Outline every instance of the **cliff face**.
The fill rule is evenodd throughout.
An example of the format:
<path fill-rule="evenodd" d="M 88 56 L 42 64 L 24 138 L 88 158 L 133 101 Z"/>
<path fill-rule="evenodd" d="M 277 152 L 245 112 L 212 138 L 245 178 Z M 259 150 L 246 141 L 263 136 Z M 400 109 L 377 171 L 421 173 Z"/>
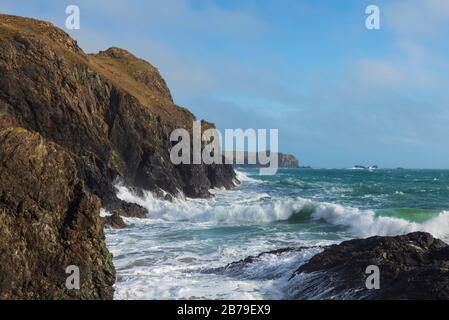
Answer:
<path fill-rule="evenodd" d="M 175 166 L 170 162 L 169 151 L 171 147 L 169 136 L 173 129 L 184 128 L 191 130 L 195 117 L 187 110 L 174 104 L 169 90 L 156 68 L 122 49 L 112 48 L 94 55 L 86 55 L 68 35 L 46 22 L 0 14 L 0 128 L 15 126 L 38 132 L 45 138 L 56 143 L 73 154 L 81 177 L 92 192 L 100 197 L 106 207 L 121 209 L 122 205 L 114 195 L 113 181 L 118 178 L 130 186 L 156 191 L 162 189 L 174 195 L 180 191 L 191 197 L 206 197 L 210 195 L 208 189 L 215 187 L 232 187 L 235 174 L 230 166 L 215 166 L 197 165 Z"/>
<path fill-rule="evenodd" d="M 71 155 L 56 144 L 46 141 L 37 133 L 32 133 L 21 128 L 13 128 L 0 131 L 0 161 L 1 165 L 0 198 L 0 299 L 111 299 L 113 295 L 112 285 L 115 279 L 115 272 L 112 262 L 112 257 L 106 248 L 102 225 L 99 215 L 100 199 L 87 191 L 83 182 L 78 177 L 76 165 Z M 66 279 L 70 274 L 65 273 L 67 266 L 77 265 L 80 272 L 80 290 L 68 290 L 65 285 Z"/>
<path fill-rule="evenodd" d="M 299 168 L 299 162 L 294 155 L 279 153 L 279 167 L 282 168 Z"/>
<path fill-rule="evenodd" d="M 257 153 L 251 152 L 225 152 L 225 157 L 229 158 L 233 157 L 234 161 L 233 162 L 236 166 L 245 167 L 264 167 L 259 162 L 259 157 Z M 299 162 L 294 155 L 281 153 L 277 153 L 278 161 L 278 168 L 299 168 Z M 256 157 L 256 164 L 249 164 L 249 156 Z M 244 164 L 237 164 L 237 160 L 243 161 Z M 271 155 L 273 156 L 276 154 L 274 153 Z M 263 155 L 266 152 L 262 152 Z"/>
<path fill-rule="evenodd" d="M 49 23 L 15 16 L 0 15 L 0 160 L 0 281 L 0 298 L 112 298 L 114 273 L 110 255 L 105 246 L 99 210 L 101 205 L 113 212 L 137 217 L 146 214 L 140 206 L 125 203 L 116 198 L 114 184 L 118 179 L 130 187 L 158 192 L 163 190 L 174 195 L 181 192 L 190 197 L 207 197 L 211 187 L 232 188 L 235 174 L 231 166 L 221 165 L 188 165 L 174 166 L 170 160 L 171 143 L 169 137 L 173 129 L 184 128 L 191 131 L 195 117 L 187 110 L 174 104 L 169 90 L 156 68 L 122 49 L 112 48 L 94 55 L 86 55 L 67 34 Z M 81 272 L 81 290 L 68 292 L 64 288 L 65 268 L 69 265 L 78 265 Z"/>

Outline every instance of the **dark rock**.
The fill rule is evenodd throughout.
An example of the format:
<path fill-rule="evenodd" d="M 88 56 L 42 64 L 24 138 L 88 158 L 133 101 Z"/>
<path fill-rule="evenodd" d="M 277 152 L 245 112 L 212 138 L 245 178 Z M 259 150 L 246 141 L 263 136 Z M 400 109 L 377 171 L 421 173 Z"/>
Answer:
<path fill-rule="evenodd" d="M 115 198 L 105 204 L 104 207 L 106 210 L 112 214 L 115 214 L 126 217 L 143 218 L 147 217 L 147 210 L 138 204 L 130 203 Z"/>
<path fill-rule="evenodd" d="M 227 264 L 226 266 L 208 270 L 207 273 L 218 273 L 224 271 L 228 271 L 236 269 L 241 269 L 241 268 L 258 261 L 265 255 L 277 255 L 290 252 L 298 252 L 303 250 L 313 248 L 311 247 L 287 247 L 260 253 L 259 255 L 249 256 L 244 259 Z"/>
<path fill-rule="evenodd" d="M 449 299 L 449 246 L 442 241 L 434 238 L 428 233 L 417 232 L 406 235 L 394 237 L 374 237 L 366 239 L 348 241 L 330 247 L 313 257 L 310 261 L 299 268 L 289 281 L 288 296 L 295 299 L 306 299 L 310 298 L 331 299 Z M 377 265 L 380 270 L 380 289 L 367 290 L 366 285 L 366 268 L 371 265 Z"/>
<path fill-rule="evenodd" d="M 10 128 L 0 132 L 0 299 L 112 299 L 115 273 L 111 255 L 106 248 L 103 227 L 100 217 L 100 199 L 87 191 L 83 181 L 79 179 L 75 162 L 70 154 L 56 144 L 47 141 L 37 133 L 32 133 L 21 128 Z M 69 265 L 79 266 L 81 281 L 80 290 L 68 290 L 65 286 L 66 277 L 70 276 L 64 272 Z"/>
<path fill-rule="evenodd" d="M 112 215 L 104 217 L 103 220 L 104 226 L 109 227 L 113 229 L 121 229 L 126 228 L 127 225 L 126 224 L 123 220 L 119 214 L 116 213 L 112 214 Z"/>
<path fill-rule="evenodd" d="M 208 169 L 207 175 L 209 180 L 211 181 L 211 185 L 217 188 L 221 188 L 230 189 L 234 186 L 235 183 L 240 183 L 235 176 L 234 170 L 233 170 L 232 166 L 220 165 L 212 164 L 207 167 Z M 230 180 L 229 177 L 235 177 Z M 223 163 L 225 161 L 223 156 Z"/>
<path fill-rule="evenodd" d="M 228 275 L 239 273 L 243 268 L 251 268 L 251 264 L 256 263 L 264 257 L 269 255 L 273 255 L 277 256 L 285 253 L 298 252 L 309 249 L 316 248 L 318 249 L 323 247 L 318 246 L 316 247 L 291 247 L 276 249 L 277 250 L 266 251 L 253 256 L 249 256 L 244 259 L 237 261 L 229 263 L 222 267 L 208 269 L 204 269 L 200 272 L 205 273 L 225 273 Z M 275 275 L 276 271 L 273 271 L 273 276 Z"/>
<path fill-rule="evenodd" d="M 174 104 L 169 90 L 156 68 L 122 49 L 113 48 L 94 55 L 86 55 L 69 35 L 49 23 L 32 19 L 0 14 L 0 179 L 0 298 L 61 299 L 72 298 L 95 299 L 112 299 L 115 274 L 111 256 L 106 249 L 99 210 L 103 205 L 110 213 L 133 217 L 143 217 L 148 213 L 141 206 L 125 203 L 116 197 L 114 184 L 118 181 L 135 190 L 163 190 L 174 196 L 182 192 L 191 197 L 210 197 L 209 189 L 215 187 L 232 187 L 235 174 L 231 166 L 184 165 L 176 166 L 170 162 L 170 133 L 176 128 L 184 128 L 191 132 L 194 115 L 187 110 Z M 69 291 L 65 287 L 65 268 L 69 265 L 78 265 L 81 272 L 81 289 Z"/>
<path fill-rule="evenodd" d="M 80 178 L 85 181 L 86 187 L 101 198 L 104 205 L 115 206 L 117 201 L 113 184 L 119 178 L 125 185 L 152 191 L 160 188 L 175 196 L 181 191 L 190 197 L 210 197 L 209 189 L 215 187 L 232 187 L 235 174 L 230 165 L 173 165 L 170 160 L 170 133 L 177 128 L 184 128 L 191 132 L 195 117 L 186 109 L 174 104 L 168 87 L 156 68 L 147 62 L 122 49 L 114 48 L 92 55 L 86 55 L 66 33 L 50 24 L 36 20 L 0 14 L 0 128 L 19 126 L 39 133 L 45 138 L 58 144 L 74 156 Z"/>

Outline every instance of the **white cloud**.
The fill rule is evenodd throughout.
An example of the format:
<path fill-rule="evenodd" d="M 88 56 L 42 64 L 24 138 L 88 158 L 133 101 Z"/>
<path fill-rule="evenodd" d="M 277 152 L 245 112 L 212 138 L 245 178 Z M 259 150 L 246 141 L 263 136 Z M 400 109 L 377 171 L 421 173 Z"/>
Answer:
<path fill-rule="evenodd" d="M 449 23 L 449 1 L 445 0 L 409 0 L 411 1 L 396 0 L 396 1 L 388 3 L 385 9 L 386 27 L 390 27 L 403 36 L 416 39 L 418 37 L 437 37 L 447 32 L 447 27 Z"/>
<path fill-rule="evenodd" d="M 402 85 L 405 80 L 405 76 L 402 71 L 397 68 L 397 67 L 386 61 L 369 59 L 364 59 L 355 62 L 356 76 L 356 82 L 362 81 L 365 85 L 370 86 L 389 86 L 393 85 L 398 86 Z"/>

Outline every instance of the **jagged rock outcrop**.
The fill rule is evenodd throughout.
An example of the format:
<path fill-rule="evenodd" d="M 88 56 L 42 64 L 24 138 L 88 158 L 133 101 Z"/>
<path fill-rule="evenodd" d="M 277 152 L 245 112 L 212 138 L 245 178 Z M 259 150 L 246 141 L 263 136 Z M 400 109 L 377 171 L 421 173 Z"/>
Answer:
<path fill-rule="evenodd" d="M 102 222 L 99 215 L 100 207 L 100 199 L 86 190 L 84 182 L 79 179 L 76 164 L 71 155 L 56 144 L 47 141 L 38 134 L 19 128 L 0 130 L 0 299 L 112 299 L 115 274 L 111 255 L 106 248 Z M 80 271 L 80 290 L 68 290 L 65 285 L 68 276 L 65 272 L 69 265 L 77 265 Z"/>
<path fill-rule="evenodd" d="M 118 202 L 107 203 L 103 203 L 103 207 L 112 215 L 117 215 L 136 218 L 145 218 L 148 214 L 147 210 L 139 205 L 122 201 L 118 201 Z"/>
<path fill-rule="evenodd" d="M 114 213 L 114 214 L 104 217 L 103 220 L 104 226 L 107 227 L 114 229 L 122 229 L 126 227 L 127 226 L 125 222 L 124 222 L 122 218 L 118 213 Z"/>
<path fill-rule="evenodd" d="M 155 191 L 161 189 L 173 195 L 181 192 L 190 197 L 210 197 L 209 189 L 215 187 L 232 187 L 235 174 L 230 166 L 184 165 L 175 166 L 171 163 L 169 151 L 172 145 L 169 138 L 171 132 L 177 128 L 191 129 L 195 117 L 186 109 L 175 105 L 169 90 L 156 68 L 122 49 L 114 48 L 92 55 L 86 55 L 66 33 L 45 22 L 0 14 L 0 128 L 15 126 L 39 133 L 44 137 L 71 152 L 76 162 L 79 174 L 88 189 L 101 198 L 108 209 L 123 209 L 121 201 L 116 198 L 113 183 L 119 178 L 124 184 L 137 188 Z"/>
<path fill-rule="evenodd" d="M 347 241 L 340 244 L 331 246 L 311 259 L 297 270 L 289 282 L 287 296 L 294 299 L 445 299 L 449 299 L 449 246 L 442 241 L 434 238 L 428 233 L 417 232 L 406 235 L 393 237 L 374 237 Z M 380 275 L 380 289 L 367 290 L 366 283 L 367 276 L 366 270 L 369 265 L 379 266 Z"/>
<path fill-rule="evenodd" d="M 238 261 L 232 262 L 222 267 L 215 268 L 202 270 L 203 273 L 218 273 L 235 274 L 239 274 L 243 268 L 251 268 L 252 264 L 256 263 L 262 259 L 267 256 L 277 256 L 288 253 L 301 252 L 299 251 L 307 250 L 313 248 L 322 248 L 318 246 L 319 247 L 289 247 L 277 249 L 269 251 L 263 252 L 257 255 L 249 256 L 243 259 Z"/>

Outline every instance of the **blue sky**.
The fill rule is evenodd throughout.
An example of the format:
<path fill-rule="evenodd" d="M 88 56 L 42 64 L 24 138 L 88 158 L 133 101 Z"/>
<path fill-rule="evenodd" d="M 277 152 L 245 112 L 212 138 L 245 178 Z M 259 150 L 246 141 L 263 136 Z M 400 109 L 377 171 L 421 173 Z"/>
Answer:
<path fill-rule="evenodd" d="M 96 0 L 65 1 L 1 0 L 0 12 L 48 20 L 63 28 L 66 17 L 65 9 L 68 4 L 77 4 L 81 11 L 81 29 L 69 32 L 86 52 L 95 52 L 113 46 L 125 48 L 155 65 L 166 79 L 177 103 L 188 108 L 198 116 L 216 123 L 219 128 L 279 128 L 280 150 L 295 154 L 301 163 L 319 167 L 349 167 L 355 164 L 377 164 L 382 167 L 449 168 L 449 0 L 390 0 L 386 1 L 342 0 L 258 0 L 212 1 L 198 0 L 138 1 Z M 372 3 L 380 7 L 381 13 L 381 30 L 365 29 L 365 8 Z"/>

